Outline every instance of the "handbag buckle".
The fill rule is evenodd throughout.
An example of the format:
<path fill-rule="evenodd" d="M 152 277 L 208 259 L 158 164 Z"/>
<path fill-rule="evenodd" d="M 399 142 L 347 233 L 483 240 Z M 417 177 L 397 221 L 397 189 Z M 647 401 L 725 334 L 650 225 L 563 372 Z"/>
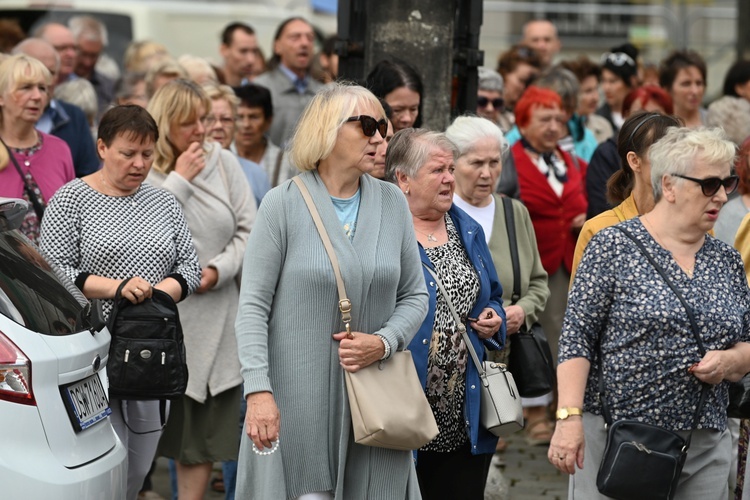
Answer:
<path fill-rule="evenodd" d="M 347 313 L 351 312 L 351 303 L 349 299 L 343 299 L 339 301 L 339 308 L 342 313 Z"/>

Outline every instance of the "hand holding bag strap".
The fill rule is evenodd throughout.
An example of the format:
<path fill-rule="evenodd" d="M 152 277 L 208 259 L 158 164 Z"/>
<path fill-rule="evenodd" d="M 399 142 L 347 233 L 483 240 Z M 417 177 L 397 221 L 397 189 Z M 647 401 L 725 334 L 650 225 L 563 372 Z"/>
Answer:
<path fill-rule="evenodd" d="M 654 259 L 643 244 L 628 230 L 619 226 L 613 226 L 634 242 L 644 256 L 660 275 L 666 283 L 673 291 L 686 311 L 690 322 L 692 331 L 700 352 L 703 357 L 706 353 L 692 309 L 687 302 L 682 294 L 676 287 L 664 270 Z M 709 385 L 703 382 L 699 402 L 694 413 L 691 431 L 686 441 L 686 449 L 690 445 L 692 430 L 696 428 L 700 419 L 700 413 L 705 403 Z M 600 359 L 599 364 L 599 391 L 603 414 L 606 424 L 611 425 L 612 421 L 606 400 L 603 378 L 602 363 Z"/>
<path fill-rule="evenodd" d="M 521 297 L 520 272 L 520 267 L 516 233 L 512 202 L 510 198 L 506 197 L 502 197 L 507 231 L 509 240 L 510 253 L 514 278 L 513 286 L 513 290 L 511 298 L 511 305 L 516 304 Z"/>
<path fill-rule="evenodd" d="M 450 298 L 442 283 L 433 269 L 432 269 L 424 263 L 422 264 L 432 276 L 449 309 L 456 323 L 456 327 L 460 331 L 468 350 L 481 377 L 485 377 L 485 371 L 473 346 L 467 333 L 466 328 L 456 311 Z"/>
<path fill-rule="evenodd" d="M 20 176 L 24 185 L 24 189 L 32 204 L 40 224 L 45 210 L 43 205 L 29 184 L 21 168 L 7 144 L 0 137 L 0 141 L 7 151 L 10 160 L 13 164 Z"/>
<path fill-rule="evenodd" d="M 297 185 L 308 208 L 315 224 L 332 265 L 336 280 L 339 298 L 339 308 L 346 330 L 350 335 L 351 309 L 351 303 L 347 296 L 337 257 L 332 244 L 325 228 L 323 222 L 306 186 L 299 176 L 295 176 L 292 180 Z"/>

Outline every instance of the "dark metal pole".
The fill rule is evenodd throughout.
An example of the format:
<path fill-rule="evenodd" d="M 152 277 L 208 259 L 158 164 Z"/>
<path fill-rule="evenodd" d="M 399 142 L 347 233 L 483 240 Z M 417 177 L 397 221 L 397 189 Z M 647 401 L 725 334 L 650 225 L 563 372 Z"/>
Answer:
<path fill-rule="evenodd" d="M 736 47 L 737 53 L 737 59 L 750 59 L 750 32 L 747 28 L 750 21 L 750 2 L 739 0 L 737 3 L 737 43 Z"/>
<path fill-rule="evenodd" d="M 481 24 L 481 0 L 339 0 L 339 36 L 341 40 L 338 50 L 340 57 L 339 75 L 347 79 L 361 81 L 377 62 L 388 57 L 397 57 L 414 66 L 422 77 L 424 87 L 423 106 L 423 126 L 442 131 L 450 121 L 451 110 L 463 109 L 468 103 L 465 97 L 458 97 L 459 91 L 476 94 L 476 84 L 474 80 L 472 91 L 462 82 L 473 69 L 475 81 L 477 54 L 476 47 L 470 48 L 472 43 L 478 43 L 479 27 L 469 29 L 472 20 Z M 454 52 L 456 48 L 457 23 L 466 18 L 460 34 L 467 42 L 462 45 L 456 64 L 465 68 L 454 83 Z M 463 12 L 464 8 L 471 4 L 475 9 Z M 348 20 L 342 22 L 344 15 Z M 478 12 L 474 4 L 479 5 Z"/>

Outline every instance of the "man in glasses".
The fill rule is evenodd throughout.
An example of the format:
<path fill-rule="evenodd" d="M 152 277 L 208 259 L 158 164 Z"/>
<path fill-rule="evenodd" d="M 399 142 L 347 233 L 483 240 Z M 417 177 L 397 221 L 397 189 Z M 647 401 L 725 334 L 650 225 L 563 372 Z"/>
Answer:
<path fill-rule="evenodd" d="M 541 60 L 543 69 L 549 67 L 561 48 L 561 43 L 558 37 L 557 29 L 551 21 L 544 19 L 535 19 L 527 22 L 524 26 L 522 44 L 532 47 L 537 53 Z"/>

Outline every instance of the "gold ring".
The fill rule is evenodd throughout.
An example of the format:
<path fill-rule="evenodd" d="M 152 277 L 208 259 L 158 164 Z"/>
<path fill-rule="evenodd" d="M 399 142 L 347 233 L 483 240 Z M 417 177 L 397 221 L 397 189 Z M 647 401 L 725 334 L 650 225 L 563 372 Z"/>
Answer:
<path fill-rule="evenodd" d="M 134 290 L 134 294 L 136 292 L 140 292 L 140 290 L 137 286 Z"/>

